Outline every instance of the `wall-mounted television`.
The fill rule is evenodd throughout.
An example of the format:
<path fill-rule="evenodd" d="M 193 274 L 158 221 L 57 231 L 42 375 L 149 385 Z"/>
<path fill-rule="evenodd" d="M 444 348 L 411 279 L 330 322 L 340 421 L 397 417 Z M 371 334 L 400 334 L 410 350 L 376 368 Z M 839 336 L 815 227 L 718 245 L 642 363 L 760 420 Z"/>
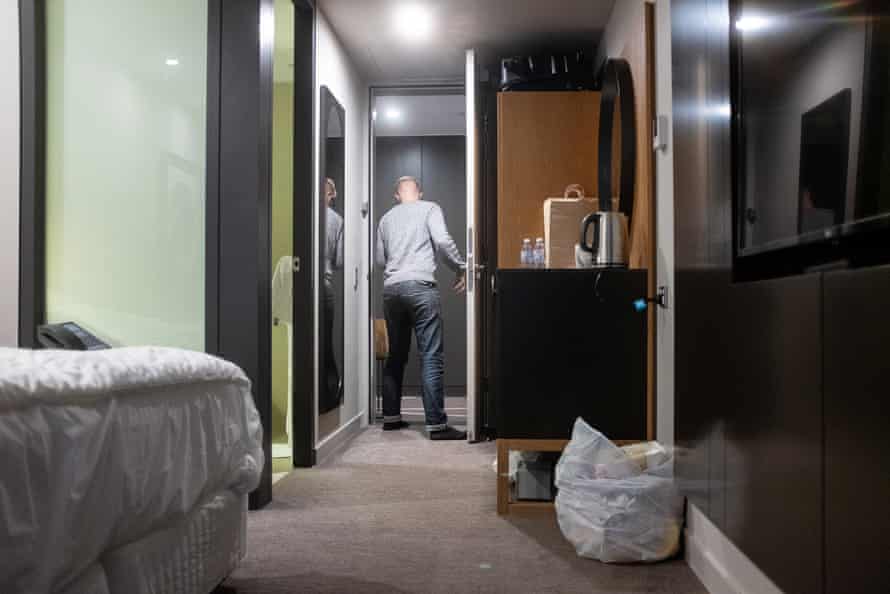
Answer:
<path fill-rule="evenodd" d="M 890 262 L 890 3 L 870 0 L 830 3 L 819 0 L 731 0 L 731 40 L 735 243 L 733 268 L 739 280 L 794 274 L 833 266 L 851 266 Z"/>

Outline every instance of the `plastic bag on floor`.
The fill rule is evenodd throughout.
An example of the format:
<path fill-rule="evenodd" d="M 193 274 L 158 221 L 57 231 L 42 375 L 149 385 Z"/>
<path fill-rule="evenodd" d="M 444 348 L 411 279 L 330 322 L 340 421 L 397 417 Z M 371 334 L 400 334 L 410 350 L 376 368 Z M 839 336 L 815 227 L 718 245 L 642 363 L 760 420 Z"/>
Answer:
<path fill-rule="evenodd" d="M 606 562 L 651 562 L 671 557 L 677 553 L 682 522 L 683 498 L 678 494 L 671 476 L 671 457 L 665 457 L 662 464 L 644 470 L 620 448 L 579 418 L 575 424 L 571 440 L 557 466 L 556 485 L 559 490 L 555 501 L 558 523 L 563 534 L 574 546 L 578 555 Z"/>

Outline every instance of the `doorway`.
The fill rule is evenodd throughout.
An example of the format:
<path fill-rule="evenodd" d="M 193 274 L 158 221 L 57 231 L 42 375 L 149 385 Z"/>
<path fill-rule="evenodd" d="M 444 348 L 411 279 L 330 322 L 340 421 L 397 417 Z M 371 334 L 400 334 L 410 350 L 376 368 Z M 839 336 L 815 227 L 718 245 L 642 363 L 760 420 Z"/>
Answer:
<path fill-rule="evenodd" d="M 463 85 L 431 85 L 412 87 L 372 87 L 371 92 L 371 199 L 369 220 L 371 261 L 375 260 L 377 226 L 380 220 L 394 205 L 395 182 L 401 177 L 412 176 L 421 182 L 424 200 L 437 203 L 442 209 L 448 229 L 466 258 L 464 235 L 467 226 L 466 171 L 466 99 Z M 467 297 L 451 290 L 455 275 L 441 262 L 437 262 L 436 283 L 440 289 L 445 353 L 445 408 L 450 424 L 461 426 L 467 422 Z M 412 352 L 405 370 L 402 399 L 402 416 L 408 423 L 423 425 L 425 417 L 421 393 L 421 371 L 415 343 L 412 339 Z M 369 423 L 382 421 L 382 378 L 384 363 L 381 352 L 371 358 L 371 396 L 369 406 Z M 370 301 L 372 333 L 385 327 L 383 305 L 383 269 L 375 263 L 372 267 Z"/>
<path fill-rule="evenodd" d="M 312 372 L 314 368 L 314 328 L 315 324 L 313 247 L 314 183 L 312 172 L 313 144 L 314 27 L 315 9 L 307 0 L 276 0 L 267 7 L 266 19 L 274 21 L 272 50 L 271 143 L 271 196 L 269 212 L 271 303 L 270 388 L 271 404 L 270 425 L 263 428 L 270 434 L 273 483 L 295 468 L 312 466 L 315 462 L 314 386 Z"/>

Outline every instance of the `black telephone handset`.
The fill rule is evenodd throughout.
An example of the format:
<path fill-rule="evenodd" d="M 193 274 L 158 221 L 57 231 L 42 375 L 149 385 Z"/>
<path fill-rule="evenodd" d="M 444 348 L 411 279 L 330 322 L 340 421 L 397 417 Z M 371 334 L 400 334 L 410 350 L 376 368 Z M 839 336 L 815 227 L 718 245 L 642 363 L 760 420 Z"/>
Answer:
<path fill-rule="evenodd" d="M 42 325 L 38 327 L 37 336 L 40 345 L 48 349 L 77 350 L 98 350 L 110 348 L 110 346 L 99 339 L 74 322 L 62 322 L 64 323 Z"/>

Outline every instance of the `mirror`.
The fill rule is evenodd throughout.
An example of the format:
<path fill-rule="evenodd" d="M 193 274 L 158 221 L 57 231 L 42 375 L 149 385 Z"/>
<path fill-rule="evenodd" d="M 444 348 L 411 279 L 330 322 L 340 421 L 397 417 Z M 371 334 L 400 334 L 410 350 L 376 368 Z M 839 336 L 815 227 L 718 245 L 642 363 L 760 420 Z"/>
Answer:
<path fill-rule="evenodd" d="M 320 107 L 321 121 L 318 152 L 320 168 L 320 192 L 319 219 L 322 254 L 320 304 L 319 312 L 320 350 L 319 413 L 326 413 L 338 408 L 343 400 L 344 340 L 344 251 L 345 229 L 344 215 L 345 199 L 345 111 L 327 87 L 321 87 Z"/>

